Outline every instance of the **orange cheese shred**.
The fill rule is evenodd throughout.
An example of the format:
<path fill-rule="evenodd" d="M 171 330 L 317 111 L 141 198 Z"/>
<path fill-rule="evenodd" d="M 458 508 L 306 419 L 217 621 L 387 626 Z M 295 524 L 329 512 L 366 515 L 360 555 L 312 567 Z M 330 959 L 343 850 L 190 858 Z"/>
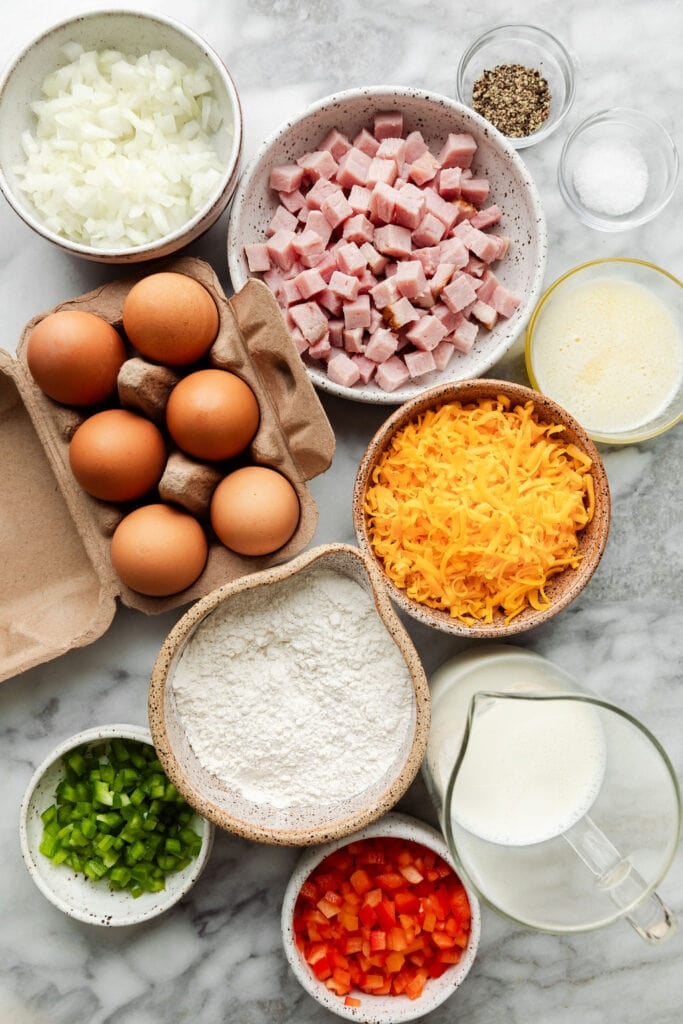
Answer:
<path fill-rule="evenodd" d="M 541 610 L 550 604 L 544 587 L 553 575 L 580 564 L 578 533 L 591 521 L 594 510 L 594 493 L 590 458 L 573 444 L 561 441 L 562 425 L 537 422 L 532 401 L 513 407 L 504 395 L 474 404 L 449 403 L 426 411 L 395 434 L 373 469 L 364 504 L 369 540 L 391 581 L 411 599 L 432 608 L 446 610 L 466 625 L 489 623 L 502 612 L 507 623 L 527 607 Z"/>

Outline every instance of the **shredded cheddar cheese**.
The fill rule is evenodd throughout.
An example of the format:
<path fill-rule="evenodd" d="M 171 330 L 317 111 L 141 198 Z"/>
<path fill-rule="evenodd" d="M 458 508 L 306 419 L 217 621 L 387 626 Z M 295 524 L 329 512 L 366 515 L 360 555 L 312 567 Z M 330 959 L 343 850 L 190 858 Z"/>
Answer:
<path fill-rule="evenodd" d="M 474 404 L 449 403 L 423 413 L 397 433 L 374 467 L 364 505 L 370 543 L 392 582 L 410 598 L 429 607 L 445 610 L 467 625 L 492 622 L 495 615 L 503 613 L 507 624 L 525 608 L 543 609 L 550 603 L 544 587 L 552 576 L 580 563 L 578 532 L 591 521 L 595 507 L 590 458 L 573 445 L 554 438 L 564 430 L 561 425 L 536 422 L 533 401 L 513 407 L 503 395 Z"/>

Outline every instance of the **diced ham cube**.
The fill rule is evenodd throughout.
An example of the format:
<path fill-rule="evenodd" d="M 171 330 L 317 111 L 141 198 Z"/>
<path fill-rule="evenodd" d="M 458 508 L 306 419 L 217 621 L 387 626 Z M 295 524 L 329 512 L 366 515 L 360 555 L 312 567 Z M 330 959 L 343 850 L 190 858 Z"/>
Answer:
<path fill-rule="evenodd" d="M 344 321 L 341 319 L 334 319 L 334 318 L 328 321 L 329 329 L 329 338 L 331 346 L 340 348 L 343 347 L 343 341 Z"/>
<path fill-rule="evenodd" d="M 499 284 L 498 280 L 493 272 L 487 268 L 482 276 L 481 284 L 477 292 L 478 301 L 479 300 L 490 304 L 490 300 Z"/>
<path fill-rule="evenodd" d="M 392 392 L 396 390 L 404 384 L 410 379 L 410 374 L 402 358 L 398 356 L 393 356 L 377 367 L 375 378 L 378 385 L 386 392 Z"/>
<path fill-rule="evenodd" d="M 362 249 L 362 245 L 371 242 L 374 235 L 374 226 L 370 220 L 363 214 L 358 214 L 348 218 L 344 223 L 342 231 L 343 238 L 355 243 Z"/>
<path fill-rule="evenodd" d="M 335 350 L 332 354 L 327 365 L 327 373 L 330 380 L 344 387 L 352 387 L 360 378 L 360 372 L 354 361 L 343 351 Z"/>
<path fill-rule="evenodd" d="M 347 137 L 341 133 L 334 127 L 325 137 L 318 146 L 319 150 L 326 150 L 330 152 L 336 162 L 351 148 L 351 143 Z"/>
<path fill-rule="evenodd" d="M 329 179 L 333 178 L 337 171 L 338 165 L 331 153 L 327 150 L 319 150 L 314 152 L 305 154 L 295 162 L 303 169 L 305 179 L 315 181 L 320 178 Z"/>
<path fill-rule="evenodd" d="M 400 137 L 386 137 L 380 144 L 376 157 L 382 159 L 387 159 L 391 160 L 395 163 L 397 171 L 405 161 L 405 150 L 406 144 L 405 140 Z"/>
<path fill-rule="evenodd" d="M 353 209 L 341 190 L 323 198 L 320 209 L 333 230 L 353 215 Z"/>
<path fill-rule="evenodd" d="M 471 316 L 477 320 L 488 329 L 492 329 L 496 324 L 498 317 L 498 313 L 493 307 L 478 299 L 472 306 L 471 311 Z"/>
<path fill-rule="evenodd" d="M 417 259 L 421 262 L 426 275 L 428 278 L 432 277 L 436 270 L 441 259 L 440 246 L 431 246 L 414 249 L 411 254 L 411 258 Z"/>
<path fill-rule="evenodd" d="M 295 214 L 302 210 L 306 205 L 306 200 L 300 190 L 295 190 L 289 193 L 279 192 L 279 197 L 281 205 L 291 213 Z"/>
<path fill-rule="evenodd" d="M 510 317 L 519 306 L 521 299 L 502 285 L 498 285 L 494 291 L 490 299 L 490 304 L 501 316 Z"/>
<path fill-rule="evenodd" d="M 403 114 L 399 111 L 392 111 L 388 112 L 381 112 L 375 115 L 374 120 L 374 136 L 377 140 L 381 141 L 388 138 L 397 138 L 403 136 Z"/>
<path fill-rule="evenodd" d="M 425 207 L 425 199 L 419 189 L 405 186 L 396 192 L 397 197 L 394 205 L 393 218 L 397 224 L 401 225 L 413 230 L 418 226 L 423 215 Z"/>
<path fill-rule="evenodd" d="M 358 246 L 353 242 L 349 242 L 342 245 L 337 249 L 336 254 L 337 264 L 340 271 L 345 274 L 358 277 L 362 275 L 366 268 L 367 264 Z"/>
<path fill-rule="evenodd" d="M 308 302 L 290 307 L 289 311 L 293 321 L 311 346 L 322 339 L 328 332 L 328 320 L 324 313 L 316 302 Z"/>
<path fill-rule="evenodd" d="M 366 242 L 360 245 L 360 250 L 366 260 L 369 268 L 372 273 L 377 276 L 384 270 L 388 262 L 387 258 L 379 253 L 370 242 Z"/>
<path fill-rule="evenodd" d="M 287 307 L 301 302 L 303 298 L 308 298 L 308 295 L 304 295 L 297 284 L 297 278 L 285 280 L 282 284 L 278 293 L 278 300 L 282 306 Z"/>
<path fill-rule="evenodd" d="M 466 244 L 461 239 L 455 238 L 449 238 L 442 241 L 439 246 L 439 262 L 448 263 L 452 263 L 456 268 L 460 269 L 466 266 L 470 257 Z"/>
<path fill-rule="evenodd" d="M 379 328 L 383 326 L 384 322 L 381 312 L 373 305 L 371 303 L 371 320 L 369 330 L 371 334 Z"/>
<path fill-rule="evenodd" d="M 463 180 L 461 186 L 461 196 L 464 200 L 472 203 L 479 209 L 488 197 L 490 189 L 490 182 L 486 179 L 473 178 L 467 180 Z"/>
<path fill-rule="evenodd" d="M 408 170 L 408 176 L 416 185 L 421 186 L 434 179 L 440 167 L 439 163 L 434 157 L 428 149 L 416 160 L 411 163 Z"/>
<path fill-rule="evenodd" d="M 431 351 L 416 351 L 414 352 L 407 352 L 403 357 L 407 368 L 412 379 L 418 378 L 436 369 L 436 364 Z"/>
<path fill-rule="evenodd" d="M 353 146 L 360 150 L 371 158 L 375 156 L 379 147 L 379 141 L 365 128 L 353 139 Z"/>
<path fill-rule="evenodd" d="M 461 274 L 451 281 L 442 292 L 442 299 L 450 311 L 454 313 L 459 312 L 471 303 L 477 300 L 477 293 L 472 285 L 471 280 L 467 275 Z"/>
<path fill-rule="evenodd" d="M 366 357 L 376 363 L 381 363 L 385 361 L 395 354 L 399 340 L 397 335 L 389 329 L 380 327 L 372 333 L 366 346 L 365 353 Z"/>
<path fill-rule="evenodd" d="M 397 177 L 397 167 L 394 161 L 389 159 L 382 159 L 376 157 L 371 160 L 366 180 L 368 186 L 371 187 L 375 185 L 379 182 L 383 182 L 391 186 Z"/>
<path fill-rule="evenodd" d="M 481 209 L 470 221 L 473 227 L 483 230 L 499 222 L 503 213 L 496 204 L 494 204 L 484 209 Z"/>
<path fill-rule="evenodd" d="M 465 221 L 471 220 L 479 211 L 473 204 L 461 198 L 452 200 L 457 211 L 456 224 Z"/>
<path fill-rule="evenodd" d="M 266 243 L 266 247 L 269 255 L 272 262 L 285 271 L 292 267 L 296 259 L 296 252 L 293 246 L 295 235 L 293 231 L 283 229 L 275 233 Z"/>
<path fill-rule="evenodd" d="M 273 268 L 264 273 L 264 282 L 276 296 L 284 280 L 284 274 L 279 268 L 274 267 Z"/>
<path fill-rule="evenodd" d="M 406 332 L 406 337 L 419 349 L 429 351 L 433 350 L 446 336 L 448 332 L 446 328 L 438 318 L 432 315 L 428 315 L 423 317 Z"/>
<path fill-rule="evenodd" d="M 373 287 L 378 283 L 377 279 L 367 267 L 359 279 L 359 294 L 369 293 Z"/>
<path fill-rule="evenodd" d="M 292 244 L 295 251 L 299 256 L 303 257 L 318 256 L 322 258 L 325 248 L 326 243 L 319 233 L 314 230 L 307 228 L 295 237 Z"/>
<path fill-rule="evenodd" d="M 370 303 L 369 295 L 360 293 L 356 300 L 350 301 L 345 304 L 343 309 L 344 319 L 346 329 L 363 328 L 369 328 L 371 320 Z"/>
<path fill-rule="evenodd" d="M 329 338 L 329 332 L 325 332 L 327 333 L 317 342 L 313 345 L 310 345 L 308 351 L 308 355 L 312 358 L 320 360 L 326 360 L 330 354 L 332 347 Z"/>
<path fill-rule="evenodd" d="M 469 133 L 456 134 L 450 133 L 438 157 L 440 165 L 445 168 L 453 167 L 470 168 L 477 147 L 475 140 Z"/>
<path fill-rule="evenodd" d="M 500 260 L 506 255 L 509 248 L 510 242 L 510 238 L 507 236 L 492 236 L 495 237 L 498 245 L 498 252 L 496 259 Z"/>
<path fill-rule="evenodd" d="M 470 321 L 463 320 L 456 330 L 451 334 L 449 339 L 456 349 L 466 354 L 471 350 L 478 333 L 478 325 Z"/>
<path fill-rule="evenodd" d="M 399 225 L 388 224 L 375 230 L 374 241 L 375 248 L 382 254 L 402 259 L 408 256 L 412 249 L 411 233 L 409 229 Z"/>
<path fill-rule="evenodd" d="M 436 304 L 432 310 L 432 315 L 436 316 L 442 323 L 445 327 L 449 335 L 456 330 L 464 320 L 464 318 L 461 313 L 452 313 L 443 302 Z"/>
<path fill-rule="evenodd" d="M 414 298 L 422 292 L 427 286 L 427 282 L 423 267 L 419 260 L 405 260 L 398 264 L 395 280 L 400 295 L 410 298 Z"/>
<path fill-rule="evenodd" d="M 442 371 L 447 367 L 455 351 L 453 344 L 445 338 L 432 352 L 432 356 L 437 370 Z"/>
<path fill-rule="evenodd" d="M 331 252 L 325 252 L 323 256 L 314 264 L 315 268 L 328 285 L 332 274 L 337 268 L 336 258 Z M 301 261 L 304 262 L 303 256 Z"/>
<path fill-rule="evenodd" d="M 436 299 L 429 283 L 423 291 L 413 298 L 413 304 L 421 310 L 429 310 L 435 305 Z"/>
<path fill-rule="evenodd" d="M 369 383 L 375 373 L 376 368 L 376 364 L 365 356 L 360 354 L 350 356 L 358 369 L 360 374 L 360 382 L 365 385 Z"/>
<path fill-rule="evenodd" d="M 290 335 L 300 356 L 303 356 L 308 348 L 308 343 L 298 328 L 294 327 L 290 330 Z"/>
<path fill-rule="evenodd" d="M 470 230 L 466 233 L 462 239 L 467 247 L 472 252 L 486 263 L 490 263 L 497 258 L 498 250 L 498 243 L 495 237 L 470 226 Z"/>
<path fill-rule="evenodd" d="M 443 223 L 431 213 L 426 213 L 423 217 L 418 226 L 412 233 L 412 240 L 415 246 L 422 247 L 428 247 L 436 245 L 444 236 L 446 229 Z"/>
<path fill-rule="evenodd" d="M 333 318 L 337 318 L 342 315 L 343 307 L 343 300 L 339 295 L 335 293 L 328 287 L 316 296 L 316 300 L 319 305 L 328 311 Z"/>
<path fill-rule="evenodd" d="M 322 178 L 317 180 L 311 188 L 306 193 L 305 198 L 307 207 L 311 210 L 320 210 L 324 200 L 332 195 L 338 193 L 343 196 L 342 189 L 334 182 Z"/>
<path fill-rule="evenodd" d="M 358 297 L 360 284 L 359 279 L 355 276 L 346 274 L 338 271 L 332 273 L 329 283 L 329 287 L 330 291 L 344 301 L 353 301 Z"/>
<path fill-rule="evenodd" d="M 403 158 L 406 164 L 410 164 L 419 159 L 428 149 L 428 148 L 420 131 L 413 131 L 406 136 L 404 153 Z"/>
<path fill-rule="evenodd" d="M 266 230 L 267 235 L 271 236 L 275 234 L 280 230 L 295 231 L 298 223 L 297 218 L 294 214 L 289 212 L 284 206 L 278 205 L 274 215 L 271 220 Z"/>
<path fill-rule="evenodd" d="M 304 201 L 303 207 L 298 211 L 298 219 L 301 224 L 305 225 L 309 215 L 311 211 Z"/>
<path fill-rule="evenodd" d="M 396 283 L 393 277 L 387 277 L 371 289 L 370 293 L 377 309 L 381 310 L 398 300 L 399 294 Z"/>
<path fill-rule="evenodd" d="M 265 243 L 253 243 L 244 246 L 244 251 L 248 266 L 250 272 L 254 273 L 267 271 L 271 269 L 271 260 Z"/>
<path fill-rule="evenodd" d="M 317 233 L 323 241 L 325 247 L 328 245 L 332 232 L 332 228 L 323 213 L 318 210 L 311 210 L 308 217 L 306 224 L 307 231 L 311 231 Z"/>
<path fill-rule="evenodd" d="M 454 226 L 457 218 L 457 211 L 451 202 L 444 200 L 433 188 L 425 188 L 425 208 L 426 212 L 431 213 L 444 224 L 446 233 Z"/>
<path fill-rule="evenodd" d="M 439 296 L 451 279 L 456 269 L 456 265 L 449 263 L 440 263 L 430 281 L 430 288 L 433 296 Z"/>
<path fill-rule="evenodd" d="M 339 186 L 350 189 L 355 184 L 364 186 L 367 180 L 367 176 L 372 158 L 360 149 L 354 146 L 346 153 L 341 158 L 336 176 L 336 181 Z"/>
<path fill-rule="evenodd" d="M 463 269 L 468 274 L 474 277 L 481 278 L 487 265 L 477 257 L 471 254 L 470 255 L 469 260 Z"/>
<path fill-rule="evenodd" d="M 385 321 L 393 330 L 397 330 L 406 324 L 418 319 L 419 313 L 410 302 L 408 298 L 403 297 L 384 307 L 382 314 Z"/>
<path fill-rule="evenodd" d="M 375 224 L 389 224 L 393 218 L 395 206 L 401 195 L 391 185 L 385 182 L 378 182 L 373 187 L 370 198 L 369 211 L 369 216 L 374 220 Z"/>
<path fill-rule="evenodd" d="M 363 327 L 357 327 L 353 328 L 345 328 L 343 332 L 343 347 L 346 352 L 350 354 L 352 353 L 361 354 L 365 351 L 364 339 L 365 331 Z"/>
<path fill-rule="evenodd" d="M 440 170 L 438 178 L 438 190 L 441 196 L 447 200 L 455 199 L 460 197 L 462 168 L 458 167 L 447 167 Z"/>
<path fill-rule="evenodd" d="M 317 269 L 307 269 L 298 274 L 293 283 L 294 283 L 302 298 L 307 299 L 325 290 L 327 284 L 320 274 Z"/>
<path fill-rule="evenodd" d="M 371 190 L 365 186 L 357 185 L 353 185 L 348 196 L 348 200 L 353 210 L 354 214 L 367 214 L 370 207 Z"/>
<path fill-rule="evenodd" d="M 279 165 L 272 168 L 269 178 L 269 182 L 270 188 L 278 192 L 291 193 L 299 189 L 303 181 L 304 171 L 302 167 L 295 164 Z"/>

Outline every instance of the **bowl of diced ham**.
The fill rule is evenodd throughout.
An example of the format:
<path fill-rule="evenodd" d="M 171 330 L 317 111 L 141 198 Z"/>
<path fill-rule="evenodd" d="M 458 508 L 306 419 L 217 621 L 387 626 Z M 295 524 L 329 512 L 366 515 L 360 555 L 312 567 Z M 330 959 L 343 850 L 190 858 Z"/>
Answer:
<path fill-rule="evenodd" d="M 317 388 L 362 402 L 400 404 L 432 385 L 481 376 L 505 354 L 523 329 L 541 293 L 547 252 L 547 232 L 539 195 L 530 174 L 510 143 L 488 122 L 463 105 L 438 94 L 402 87 L 368 87 L 330 95 L 284 125 L 265 141 L 248 166 L 235 193 L 228 227 L 228 261 L 233 286 L 238 290 L 251 275 L 261 278 L 274 291 L 296 346 Z"/>

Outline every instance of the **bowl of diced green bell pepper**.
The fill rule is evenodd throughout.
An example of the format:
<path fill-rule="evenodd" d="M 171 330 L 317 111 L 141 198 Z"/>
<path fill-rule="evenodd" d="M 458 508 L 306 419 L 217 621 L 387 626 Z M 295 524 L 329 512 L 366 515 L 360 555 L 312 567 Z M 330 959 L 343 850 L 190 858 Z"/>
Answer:
<path fill-rule="evenodd" d="M 213 844 L 214 826 L 191 808 L 162 771 L 148 729 L 140 726 L 113 724 L 84 730 L 59 744 L 36 770 L 26 790 L 20 812 L 20 837 L 23 860 L 39 890 L 58 908 L 80 921 L 109 927 L 136 924 L 165 912 L 188 892 L 204 868 Z"/>

